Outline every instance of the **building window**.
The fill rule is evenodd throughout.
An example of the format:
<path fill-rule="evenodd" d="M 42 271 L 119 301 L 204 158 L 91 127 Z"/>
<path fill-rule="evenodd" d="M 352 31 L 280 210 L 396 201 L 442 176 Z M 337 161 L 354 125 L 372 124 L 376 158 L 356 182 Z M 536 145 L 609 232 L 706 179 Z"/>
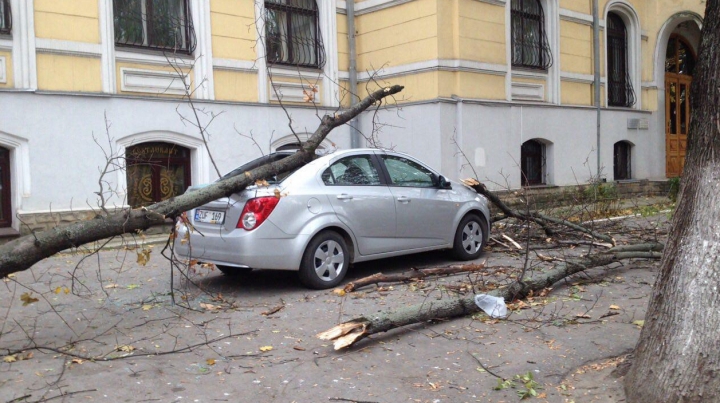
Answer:
<path fill-rule="evenodd" d="M 631 144 L 626 141 L 621 141 L 614 144 L 614 180 L 624 180 L 631 179 Z"/>
<path fill-rule="evenodd" d="M 10 157 L 10 151 L 0 146 L 0 228 L 6 227 L 10 227 L 12 223 L 11 200 L 11 192 Z"/>
<path fill-rule="evenodd" d="M 522 144 L 521 151 L 521 180 L 522 186 L 531 186 L 544 184 L 545 154 L 545 145 L 537 140 L 529 140 Z"/>
<path fill-rule="evenodd" d="M 696 64 L 694 51 L 690 46 L 685 39 L 677 35 L 672 35 L 667 45 L 666 53 L 665 72 L 692 76 Z"/>
<path fill-rule="evenodd" d="M 130 147 L 126 151 L 128 204 L 134 208 L 149 205 L 184 193 L 190 183 L 191 174 L 190 169 L 190 149 L 169 143 L 155 142 L 149 142 Z"/>
<path fill-rule="evenodd" d="M 607 53 L 608 67 L 608 102 L 609 106 L 630 107 L 636 103 L 635 95 L 629 74 L 628 51 L 628 41 L 626 25 L 620 16 L 611 12 L 607 18 L 607 35 L 608 49 Z"/>
<path fill-rule="evenodd" d="M 272 64 L 277 64 L 317 68 L 323 67 L 325 60 L 324 50 L 319 25 L 319 11 L 315 0 L 265 0 L 265 26 L 267 63 Z"/>
<path fill-rule="evenodd" d="M 552 64 L 552 56 L 546 35 L 544 14 L 540 0 L 512 0 L 511 7 L 511 21 L 512 65 L 514 66 L 547 70 Z"/>
<path fill-rule="evenodd" d="M 12 27 L 12 18 L 10 4 L 10 0 L 0 0 L 0 34 L 10 34 Z"/>
<path fill-rule="evenodd" d="M 113 4 L 115 39 L 116 45 L 124 47 L 133 47 L 190 54 L 195 50 L 196 40 L 189 5 L 189 0 L 114 0 Z"/>

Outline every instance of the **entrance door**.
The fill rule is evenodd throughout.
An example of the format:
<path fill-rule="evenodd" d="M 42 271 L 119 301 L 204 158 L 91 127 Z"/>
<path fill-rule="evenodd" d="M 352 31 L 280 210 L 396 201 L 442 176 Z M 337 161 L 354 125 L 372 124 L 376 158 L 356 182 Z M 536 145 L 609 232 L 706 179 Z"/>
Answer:
<path fill-rule="evenodd" d="M 692 80 L 692 74 L 695 64 L 695 57 L 692 49 L 683 38 L 674 34 L 669 40 L 666 57 L 665 92 L 665 105 L 666 161 L 666 177 L 670 178 L 680 176 L 683 170 L 685 159 L 688 133 L 691 113 L 690 92 L 690 87 Z"/>
<path fill-rule="evenodd" d="M 151 142 L 129 147 L 126 152 L 127 164 L 128 204 L 133 207 L 146 206 L 183 193 L 190 184 L 190 151 L 186 148 L 170 143 Z"/>

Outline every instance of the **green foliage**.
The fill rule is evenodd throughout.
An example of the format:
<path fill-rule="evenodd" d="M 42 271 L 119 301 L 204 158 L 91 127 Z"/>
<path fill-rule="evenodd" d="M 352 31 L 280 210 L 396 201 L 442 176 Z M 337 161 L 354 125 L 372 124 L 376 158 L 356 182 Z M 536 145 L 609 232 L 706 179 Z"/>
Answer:
<path fill-rule="evenodd" d="M 522 400 L 529 398 L 538 396 L 537 390 L 542 388 L 534 379 L 532 372 L 528 371 L 527 373 L 515 375 L 514 378 L 504 380 L 499 378 L 494 390 L 502 390 L 510 388 L 515 389 L 517 394 L 520 398 Z M 518 389 L 518 382 L 521 385 Z"/>
<path fill-rule="evenodd" d="M 676 202 L 677 198 L 680 188 L 680 177 L 673 177 L 675 178 L 671 178 L 668 180 L 669 186 L 668 197 L 672 202 Z"/>
<path fill-rule="evenodd" d="M 583 190 L 583 199 L 588 203 L 592 204 L 596 213 L 608 213 L 618 208 L 618 192 L 614 183 L 609 183 L 593 182 Z"/>

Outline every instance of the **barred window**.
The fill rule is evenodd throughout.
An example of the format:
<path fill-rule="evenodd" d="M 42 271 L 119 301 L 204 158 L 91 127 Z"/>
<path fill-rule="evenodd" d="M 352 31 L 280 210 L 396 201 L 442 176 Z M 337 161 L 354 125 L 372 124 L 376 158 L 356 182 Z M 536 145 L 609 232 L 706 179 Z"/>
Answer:
<path fill-rule="evenodd" d="M 12 19 L 10 5 L 10 0 L 0 0 L 0 34 L 10 34 L 12 27 Z"/>
<path fill-rule="evenodd" d="M 316 0 L 265 0 L 265 23 L 267 62 L 271 64 L 279 64 L 306 67 L 320 68 L 324 65 L 325 59 L 324 50 L 319 25 L 319 13 Z"/>
<path fill-rule="evenodd" d="M 511 5 L 511 21 L 512 65 L 522 67 L 547 70 L 552 64 L 552 55 L 549 47 L 545 29 L 545 22 L 543 10 L 539 0 L 512 0 Z"/>
<path fill-rule="evenodd" d="M 115 41 L 117 46 L 142 48 L 190 54 L 194 51 L 196 42 L 188 0 L 114 0 L 113 6 L 114 16 Z"/>
<path fill-rule="evenodd" d="M 614 13 L 608 13 L 607 22 L 607 37 L 608 47 L 607 51 L 608 75 L 608 102 L 609 106 L 629 107 L 635 104 L 635 95 L 629 75 L 628 56 L 628 43 L 626 26 L 621 17 Z"/>

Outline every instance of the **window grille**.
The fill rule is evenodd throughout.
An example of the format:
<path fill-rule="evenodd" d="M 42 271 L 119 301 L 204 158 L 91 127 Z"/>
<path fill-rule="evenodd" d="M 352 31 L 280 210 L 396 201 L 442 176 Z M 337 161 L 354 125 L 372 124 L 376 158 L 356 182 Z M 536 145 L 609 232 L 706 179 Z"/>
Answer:
<path fill-rule="evenodd" d="M 321 68 L 325 62 L 325 54 L 319 26 L 319 11 L 315 0 L 265 0 L 265 15 L 266 51 L 268 64 L 278 64 L 304 67 Z"/>
<path fill-rule="evenodd" d="M 115 41 L 117 46 L 141 48 L 190 54 L 195 50 L 196 40 L 188 0 L 114 0 L 114 17 Z"/>
<path fill-rule="evenodd" d="M 0 34 L 10 34 L 12 27 L 12 17 L 10 5 L 10 0 L 0 0 Z"/>
<path fill-rule="evenodd" d="M 511 7 L 511 31 L 512 53 L 512 65 L 522 67 L 537 69 L 547 70 L 553 63 L 551 51 L 548 44 L 545 27 L 544 13 L 539 0 L 512 0 Z"/>
<path fill-rule="evenodd" d="M 636 100 L 634 90 L 629 75 L 627 46 L 627 32 L 625 24 L 619 16 L 613 13 L 609 13 L 607 18 L 608 64 L 608 104 L 611 106 L 630 107 L 635 104 Z"/>

